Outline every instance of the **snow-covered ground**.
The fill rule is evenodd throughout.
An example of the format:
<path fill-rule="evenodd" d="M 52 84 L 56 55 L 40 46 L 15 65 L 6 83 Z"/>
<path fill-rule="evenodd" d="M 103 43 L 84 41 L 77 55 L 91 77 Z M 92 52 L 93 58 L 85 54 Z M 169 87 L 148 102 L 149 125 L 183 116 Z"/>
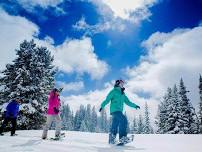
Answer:
<path fill-rule="evenodd" d="M 202 135 L 135 135 L 135 139 L 134 142 L 127 145 L 123 147 L 119 147 L 107 144 L 108 138 L 107 134 L 94 133 L 74 132 L 66 132 L 66 136 L 63 140 L 59 141 L 43 140 L 41 139 L 41 135 L 42 131 L 36 131 L 30 130 L 28 131 L 17 131 L 18 136 L 11 137 L 9 132 L 4 135 L 5 136 L 0 136 L 0 152 L 132 152 L 136 151 L 149 152 L 202 152 Z M 54 131 L 49 131 L 49 138 L 54 136 Z"/>

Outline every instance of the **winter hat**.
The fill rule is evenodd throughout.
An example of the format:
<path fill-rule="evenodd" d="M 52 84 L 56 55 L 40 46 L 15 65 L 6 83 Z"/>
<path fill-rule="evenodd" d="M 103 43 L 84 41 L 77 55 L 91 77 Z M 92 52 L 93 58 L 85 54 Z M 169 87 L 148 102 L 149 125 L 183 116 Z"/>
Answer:
<path fill-rule="evenodd" d="M 53 92 L 59 92 L 59 91 L 56 87 L 55 89 L 54 87 Z"/>
<path fill-rule="evenodd" d="M 114 87 L 116 87 L 125 88 L 123 87 L 124 81 L 120 79 L 119 79 L 120 80 L 116 80 L 115 83 Z"/>

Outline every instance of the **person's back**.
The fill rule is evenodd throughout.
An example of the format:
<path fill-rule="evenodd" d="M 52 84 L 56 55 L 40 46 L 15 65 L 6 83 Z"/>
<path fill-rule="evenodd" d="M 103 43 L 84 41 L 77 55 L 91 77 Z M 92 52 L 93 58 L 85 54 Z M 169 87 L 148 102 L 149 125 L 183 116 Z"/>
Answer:
<path fill-rule="evenodd" d="M 10 100 L 12 101 L 8 104 L 6 108 L 6 112 L 4 120 L 0 129 L 0 135 L 3 135 L 3 133 L 5 126 L 9 123 L 7 122 L 11 122 L 12 126 L 11 132 L 11 136 L 15 136 L 17 134 L 15 134 L 17 122 L 17 117 L 19 110 L 19 104 L 21 103 L 21 99 L 16 97 L 16 99 Z"/>
<path fill-rule="evenodd" d="M 122 112 L 123 112 L 124 103 L 131 107 L 136 108 L 134 109 L 139 109 L 140 107 L 134 103 L 131 102 L 125 94 L 124 92 L 125 88 L 123 86 L 124 83 L 123 80 L 116 80 L 114 87 L 107 96 L 105 100 L 102 102 L 101 107 L 99 111 L 101 112 L 108 103 L 110 103 L 110 113 L 112 116 L 112 123 L 110 131 L 109 139 L 109 143 L 114 145 L 117 132 L 119 131 L 119 139 L 124 145 L 124 142 L 128 139 L 127 134 L 127 127 L 128 123 L 126 118 L 123 114 Z"/>
<path fill-rule="evenodd" d="M 13 100 L 7 105 L 6 112 L 6 117 L 9 117 L 16 118 L 19 110 L 19 103 L 14 100 Z"/>
<path fill-rule="evenodd" d="M 137 105 L 129 101 L 128 97 L 125 94 L 120 87 L 116 87 L 116 85 L 110 92 L 105 100 L 105 101 L 102 102 L 101 106 L 102 110 L 110 101 L 110 114 L 114 113 L 114 112 L 118 111 L 122 112 L 124 107 L 124 103 L 131 107 L 136 108 L 137 108 Z"/>

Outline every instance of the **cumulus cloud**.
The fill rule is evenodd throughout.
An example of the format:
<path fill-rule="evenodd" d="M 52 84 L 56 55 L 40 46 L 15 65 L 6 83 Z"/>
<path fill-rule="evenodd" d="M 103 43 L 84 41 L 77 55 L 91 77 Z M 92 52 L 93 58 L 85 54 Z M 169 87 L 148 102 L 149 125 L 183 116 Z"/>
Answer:
<path fill-rule="evenodd" d="M 139 23 L 144 20 L 150 18 L 148 17 L 152 15 L 149 9 L 152 6 L 158 1 L 156 0 L 134 0 L 136 1 L 128 0 L 120 1 L 118 2 L 114 0 L 82 0 L 90 2 L 96 6 L 98 13 L 102 16 L 97 24 L 93 25 L 89 25 L 85 20 L 85 17 L 83 17 L 72 27 L 77 30 L 81 30 L 85 31 L 85 35 L 91 35 L 102 32 L 106 31 L 111 30 L 122 32 L 126 29 L 127 25 L 132 23 L 135 26 L 139 26 Z"/>
<path fill-rule="evenodd" d="M 198 84 L 199 74 L 202 70 L 202 62 L 201 58 L 202 54 L 202 44 L 200 40 L 202 33 L 202 27 L 199 26 L 192 29 L 177 29 L 170 33 L 162 33 L 158 32 L 151 35 L 149 39 L 143 42 L 142 44 L 148 51 L 148 55 L 143 57 L 139 65 L 131 68 L 126 69 L 129 80 L 128 81 L 128 86 L 132 92 L 136 93 L 141 92 L 148 93 L 154 99 L 158 99 L 163 96 L 163 94 L 166 90 L 167 87 L 172 87 L 175 83 L 179 84 L 179 81 L 181 77 L 183 78 L 188 90 L 192 93 L 188 94 L 192 101 L 195 106 L 199 101 L 198 90 Z"/>
<path fill-rule="evenodd" d="M 62 45 L 56 47 L 55 56 L 55 64 L 63 71 L 68 73 L 77 72 L 77 73 L 82 75 L 82 74 L 86 73 L 90 74 L 92 79 L 99 79 L 101 78 L 108 72 L 109 68 L 106 62 L 99 60 L 97 56 L 94 51 L 94 48 L 92 44 L 91 38 L 85 37 L 80 40 L 72 39 L 74 40 L 67 41 L 62 44 Z"/>
<path fill-rule="evenodd" d="M 149 17 L 151 14 L 148 8 L 155 4 L 158 1 L 156 0 L 137 0 L 133 1 L 129 0 L 119 1 L 119 2 L 112 0 L 89 0 L 98 6 L 98 9 L 101 14 L 106 15 L 111 15 L 115 17 L 116 18 L 120 18 L 124 20 L 128 20 L 133 22 L 134 23 L 139 23 L 140 21 L 145 19 Z"/>
<path fill-rule="evenodd" d="M 15 49 L 19 47 L 19 45 L 24 39 L 29 40 L 34 39 L 37 44 L 40 45 L 45 46 L 50 49 L 55 58 L 54 63 L 59 69 L 59 70 L 63 71 L 67 73 L 76 73 L 82 76 L 85 72 L 90 75 L 92 79 L 100 79 L 108 72 L 109 68 L 106 62 L 98 59 L 98 57 L 94 51 L 94 48 L 91 39 L 86 37 L 79 39 L 66 40 L 64 43 L 58 46 L 54 46 L 54 40 L 48 36 L 43 40 L 38 39 L 37 37 L 39 33 L 39 27 L 25 18 L 18 16 L 12 16 L 8 14 L 2 9 L 0 9 L 0 31 L 1 35 L 0 40 L 0 47 L 1 51 L 0 62 L 0 70 L 4 69 L 6 64 L 11 62 L 15 57 Z"/>
<path fill-rule="evenodd" d="M 2 70 L 4 69 L 6 64 L 11 62 L 15 57 L 15 49 L 18 48 L 19 44 L 19 42 L 24 41 L 22 40 L 27 39 L 29 40 L 39 33 L 39 28 L 34 24 L 26 19 L 27 18 L 16 16 L 11 16 L 7 14 L 4 10 L 0 8 L 0 48 L 1 52 L 0 61 L 0 70 Z"/>

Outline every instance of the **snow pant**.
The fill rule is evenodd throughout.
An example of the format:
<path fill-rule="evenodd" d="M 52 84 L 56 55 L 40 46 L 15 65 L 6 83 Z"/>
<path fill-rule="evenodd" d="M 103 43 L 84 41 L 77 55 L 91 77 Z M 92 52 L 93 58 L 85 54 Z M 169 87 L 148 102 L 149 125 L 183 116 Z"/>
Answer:
<path fill-rule="evenodd" d="M 42 139 L 43 138 L 47 138 L 48 129 L 51 127 L 52 122 L 54 122 L 55 120 L 56 124 L 56 127 L 55 136 L 59 136 L 60 135 L 61 127 L 61 120 L 60 115 L 47 115 L 47 120 L 45 125 L 43 129 Z"/>
<path fill-rule="evenodd" d="M 113 112 L 112 115 L 112 123 L 110 131 L 110 133 L 114 135 L 115 137 L 119 129 L 119 138 L 120 140 L 123 136 L 127 136 L 127 128 L 128 122 L 125 116 L 124 114 L 123 116 L 123 113 L 119 111 L 115 112 Z"/>
<path fill-rule="evenodd" d="M 5 117 L 5 118 L 2 125 L 0 129 L 0 133 L 3 133 L 4 129 L 7 125 L 10 121 L 12 125 L 11 131 L 11 135 L 15 134 L 17 123 L 17 118 Z"/>

